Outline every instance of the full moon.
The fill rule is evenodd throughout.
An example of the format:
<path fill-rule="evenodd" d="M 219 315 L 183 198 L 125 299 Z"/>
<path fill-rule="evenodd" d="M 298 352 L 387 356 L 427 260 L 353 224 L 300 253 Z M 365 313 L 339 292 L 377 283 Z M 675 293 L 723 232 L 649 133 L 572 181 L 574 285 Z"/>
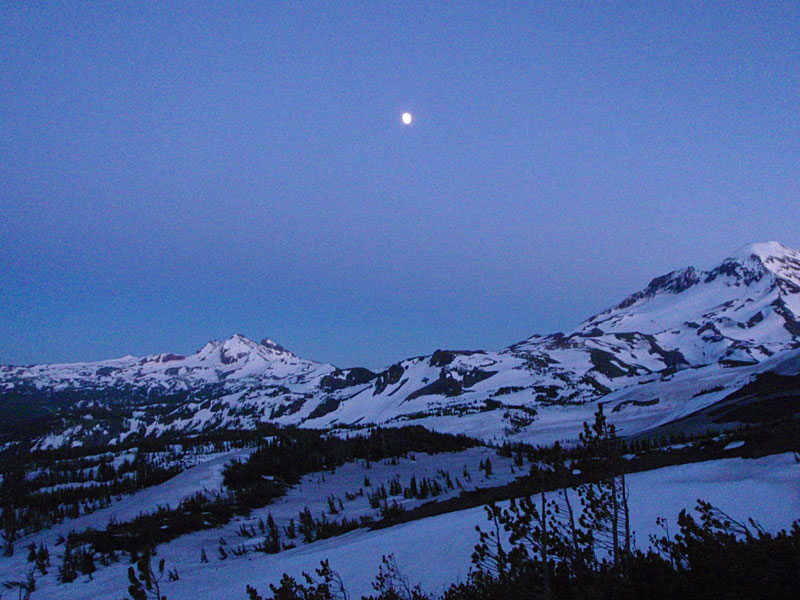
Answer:
<path fill-rule="evenodd" d="M 402 114 L 402 120 L 405 125 L 407 125 L 411 124 L 412 120 L 412 116 L 410 113 L 406 112 Z"/>

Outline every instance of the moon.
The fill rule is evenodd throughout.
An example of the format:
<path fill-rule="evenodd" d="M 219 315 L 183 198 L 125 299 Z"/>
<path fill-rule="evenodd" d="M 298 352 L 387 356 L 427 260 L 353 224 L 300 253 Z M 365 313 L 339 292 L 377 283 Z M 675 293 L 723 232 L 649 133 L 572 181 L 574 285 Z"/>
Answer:
<path fill-rule="evenodd" d="M 410 125 L 412 121 L 412 115 L 408 112 L 406 112 L 402 114 L 402 122 L 406 125 Z"/>

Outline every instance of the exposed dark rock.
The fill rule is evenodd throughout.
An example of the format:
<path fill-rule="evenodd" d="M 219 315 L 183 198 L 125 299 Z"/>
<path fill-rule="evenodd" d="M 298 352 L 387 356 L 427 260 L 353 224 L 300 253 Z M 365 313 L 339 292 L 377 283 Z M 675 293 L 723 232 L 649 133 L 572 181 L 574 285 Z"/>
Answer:
<path fill-rule="evenodd" d="M 97 369 L 96 374 L 99 377 L 103 377 L 111 375 L 112 373 L 120 371 L 120 369 L 115 367 L 106 366 L 101 368 Z"/>
<path fill-rule="evenodd" d="M 665 350 L 659 346 L 653 336 L 648 335 L 644 337 L 647 339 L 651 346 L 650 350 L 661 357 L 664 363 L 666 368 L 674 368 L 676 369 L 681 366 L 689 366 L 688 362 L 682 353 L 678 349 L 670 350 Z"/>
<path fill-rule="evenodd" d="M 776 313 L 784 319 L 784 327 L 794 336 L 800 336 L 800 324 L 794 318 L 793 313 L 789 310 L 782 298 L 778 298 L 772 305 L 774 308 Z"/>
<path fill-rule="evenodd" d="M 449 397 L 457 396 L 463 392 L 462 383 L 447 375 L 445 375 L 415 391 L 408 395 L 403 402 L 409 401 L 422 396 L 431 395 L 441 395 Z"/>
<path fill-rule="evenodd" d="M 471 351 L 463 350 L 459 351 L 447 350 L 436 350 L 431 357 L 429 363 L 431 367 L 443 367 L 449 365 L 458 356 L 471 356 L 477 354 L 485 354 L 485 351 Z"/>
<path fill-rule="evenodd" d="M 653 279 L 645 289 L 630 296 L 615 308 L 620 309 L 628 308 L 639 301 L 646 298 L 652 297 L 659 292 L 681 293 L 699 282 L 700 278 L 696 270 L 692 266 L 682 270 L 677 270 L 662 276 Z"/>
<path fill-rule="evenodd" d="M 394 364 L 385 371 L 377 375 L 374 392 L 373 395 L 381 394 L 388 386 L 399 382 L 405 370 L 403 366 L 399 364 Z"/>
<path fill-rule="evenodd" d="M 392 396 L 402 389 L 403 386 L 408 382 L 408 378 L 403 378 L 400 382 L 398 386 L 388 394 L 388 396 Z"/>
<path fill-rule="evenodd" d="M 628 400 L 621 402 L 615 406 L 612 410 L 613 414 L 620 411 L 627 406 L 637 406 L 642 407 L 655 405 L 659 403 L 659 398 L 655 398 L 650 400 Z"/>
<path fill-rule="evenodd" d="M 747 328 L 751 328 L 763 320 L 764 316 L 762 311 L 759 311 L 755 314 L 747 321 L 746 326 Z"/>
<path fill-rule="evenodd" d="M 486 371 L 479 369 L 474 369 L 464 374 L 463 375 L 462 383 L 464 388 L 470 388 L 476 384 L 491 377 L 497 373 L 496 371 Z"/>
<path fill-rule="evenodd" d="M 271 419 L 276 419 L 286 415 L 290 415 L 299 411 L 306 402 L 306 398 L 299 398 L 280 405 L 272 409 L 270 416 Z"/>
<path fill-rule="evenodd" d="M 290 351 L 281 345 L 273 341 L 268 338 L 261 339 L 260 345 L 267 348 L 271 349 L 277 352 L 286 353 L 291 353 Z"/>
<path fill-rule="evenodd" d="M 464 389 L 468 389 L 479 382 L 489 378 L 496 374 L 496 371 L 485 371 L 478 369 L 474 369 L 468 372 L 461 374 L 462 378 L 460 381 L 456 379 L 443 368 L 438 379 L 409 394 L 405 399 L 404 402 L 423 396 L 430 395 L 443 395 L 448 397 L 452 397 L 460 395 Z"/>
<path fill-rule="evenodd" d="M 598 382 L 595 378 L 588 375 L 583 376 L 580 380 L 581 383 L 587 384 L 594 388 L 598 395 L 604 395 L 612 391 L 607 387 Z M 557 397 L 557 393 L 556 395 L 552 396 L 553 398 Z"/>
<path fill-rule="evenodd" d="M 456 353 L 453 351 L 440 350 L 436 350 L 432 355 L 429 363 L 431 367 L 443 367 L 449 365 L 455 359 Z"/>
<path fill-rule="evenodd" d="M 604 333 L 600 328 L 596 327 L 595 327 L 589 331 L 582 334 L 583 336 L 588 337 L 600 337 L 604 335 Z"/>
<path fill-rule="evenodd" d="M 337 370 L 321 379 L 320 386 L 327 391 L 333 391 L 357 385 L 361 385 L 370 382 L 378 376 L 375 373 L 365 368 L 358 367 L 344 370 Z"/>
<path fill-rule="evenodd" d="M 315 419 L 326 415 L 334 411 L 339 407 L 341 400 L 332 397 L 328 397 L 316 406 L 309 415 L 307 419 Z"/>
<path fill-rule="evenodd" d="M 597 349 L 592 349 L 590 352 L 590 359 L 596 371 L 612 379 L 617 377 L 621 377 L 629 374 L 630 370 L 624 370 L 617 364 L 622 362 L 611 353 Z"/>

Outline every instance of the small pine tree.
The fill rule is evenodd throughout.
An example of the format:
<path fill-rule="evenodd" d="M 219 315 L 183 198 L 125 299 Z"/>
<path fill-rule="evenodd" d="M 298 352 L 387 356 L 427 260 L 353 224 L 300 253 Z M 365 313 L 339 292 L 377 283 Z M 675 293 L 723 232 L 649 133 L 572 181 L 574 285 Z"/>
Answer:
<path fill-rule="evenodd" d="M 267 526 L 267 543 L 266 541 L 267 552 L 272 554 L 280 552 L 280 533 L 271 514 L 269 512 L 266 528 Z"/>
<path fill-rule="evenodd" d="M 90 549 L 82 548 L 78 551 L 77 564 L 77 568 L 82 574 L 89 575 L 90 579 L 94 577 L 91 575 L 95 572 L 96 568 L 94 560 L 94 554 Z"/>
<path fill-rule="evenodd" d="M 418 498 L 424 499 L 428 497 L 430 491 L 428 482 L 427 478 L 423 478 L 421 484 L 419 488 Z"/>
<path fill-rule="evenodd" d="M 409 600 L 423 600 L 428 597 L 425 596 L 419 586 L 412 587 L 407 576 L 400 569 L 393 554 L 382 556 L 382 562 L 375 580 L 372 585 L 374 590 L 379 593 L 379 598 L 385 598 Z"/>
<path fill-rule="evenodd" d="M 47 575 L 47 569 L 50 565 L 50 557 L 49 552 L 42 542 L 39 547 L 36 554 L 36 567 L 42 575 Z"/>
<path fill-rule="evenodd" d="M 77 571 L 76 562 L 70 542 L 68 540 L 65 546 L 63 559 L 61 567 L 59 569 L 59 579 L 61 583 L 68 583 L 74 581 L 77 577 Z"/>
<path fill-rule="evenodd" d="M 316 526 L 312 515 L 309 508 L 305 507 L 303 511 L 300 512 L 299 517 L 299 522 L 298 531 L 303 535 L 304 543 L 310 543 L 314 541 Z"/>
<path fill-rule="evenodd" d="M 289 600 L 301 599 L 312 600 L 347 600 L 349 596 L 338 573 L 331 569 L 327 560 L 320 562 L 320 566 L 316 571 L 318 579 L 303 571 L 304 584 L 299 582 L 285 573 L 277 586 L 270 583 L 270 588 L 274 599 Z M 267 600 L 269 599 L 259 594 L 256 588 L 247 584 L 246 589 L 249 600 Z M 401 596 L 390 596 L 399 600 Z"/>
<path fill-rule="evenodd" d="M 129 585 L 128 590 L 132 600 L 166 600 L 166 596 L 162 595 L 160 589 L 160 582 L 164 574 L 165 562 L 163 558 L 159 561 L 157 573 L 153 569 L 151 563 L 151 550 L 146 550 L 141 556 L 137 562 L 138 578 L 136 571 L 133 566 L 129 567 L 128 572 Z"/>
<path fill-rule="evenodd" d="M 296 530 L 295 523 L 293 518 L 290 518 L 289 524 L 286 530 L 287 537 L 290 539 L 294 539 L 296 536 Z"/>
<path fill-rule="evenodd" d="M 327 499 L 328 507 L 328 512 L 332 515 L 338 514 L 339 511 L 336 504 L 336 499 L 332 493 Z"/>

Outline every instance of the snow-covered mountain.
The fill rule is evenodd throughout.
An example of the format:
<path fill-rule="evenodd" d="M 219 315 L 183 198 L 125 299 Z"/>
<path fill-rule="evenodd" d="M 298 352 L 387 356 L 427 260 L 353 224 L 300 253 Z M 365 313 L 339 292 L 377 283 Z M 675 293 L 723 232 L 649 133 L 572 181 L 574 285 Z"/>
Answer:
<path fill-rule="evenodd" d="M 800 254 L 775 242 L 748 245 L 710 271 L 698 271 L 691 267 L 654 279 L 647 288 L 629 297 L 619 305 L 588 320 L 578 330 L 591 335 L 600 332 L 611 334 L 634 332 L 653 336 L 662 344 L 679 348 L 686 362 L 693 364 L 723 360 L 731 361 L 754 362 L 797 345 L 798 319 L 800 312 Z"/>
<path fill-rule="evenodd" d="M 19 367 L 2 366 L 2 381 L 17 379 L 33 383 L 36 387 L 57 389 L 105 386 L 128 386 L 177 390 L 186 390 L 206 385 L 251 378 L 266 380 L 289 380 L 296 385 L 323 372 L 328 372 L 334 368 L 300 358 L 268 338 L 256 343 L 237 333 L 227 340 L 209 342 L 189 357 L 167 352 L 139 358 L 131 356 L 101 362 L 42 365 Z"/>
<path fill-rule="evenodd" d="M 455 432 L 465 430 L 486 436 L 540 434 L 556 423 L 583 420 L 593 401 L 610 402 L 629 433 L 700 409 L 749 382 L 759 372 L 779 367 L 788 373 L 800 365 L 800 253 L 775 242 L 748 245 L 710 270 L 683 269 L 658 277 L 614 307 L 590 318 L 571 332 L 532 337 L 498 352 L 438 350 L 431 355 L 407 359 L 375 372 L 361 368 L 344 369 L 299 358 L 268 338 L 258 344 L 240 335 L 207 344 L 193 355 L 160 354 L 141 358 L 129 357 L 93 363 L 0 367 L 0 399 L 34 397 L 58 407 L 58 421 L 41 440 L 42 445 L 60 445 L 81 439 L 119 441 L 127 436 L 236 427 L 250 428 L 264 421 L 320 427 L 351 426 L 412 421 Z M 114 406 L 107 417 L 96 408 Z M 554 429 L 554 437 L 570 429 Z"/>

